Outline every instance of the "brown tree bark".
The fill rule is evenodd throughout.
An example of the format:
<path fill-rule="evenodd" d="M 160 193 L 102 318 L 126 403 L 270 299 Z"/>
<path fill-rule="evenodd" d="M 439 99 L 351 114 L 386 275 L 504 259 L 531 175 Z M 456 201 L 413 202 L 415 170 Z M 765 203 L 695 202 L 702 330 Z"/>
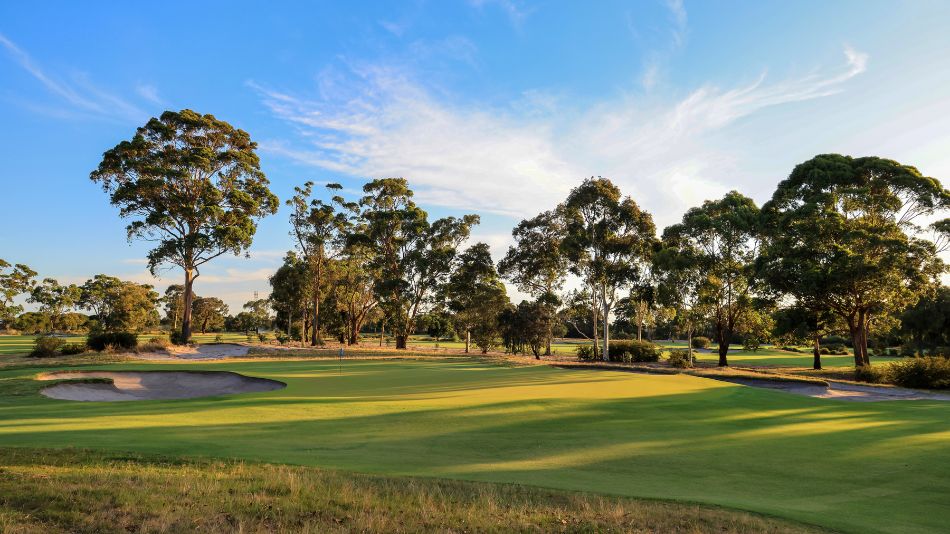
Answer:
<path fill-rule="evenodd" d="M 186 344 L 190 341 L 192 326 L 192 309 L 193 293 L 194 273 L 192 269 L 185 269 L 185 281 L 184 288 L 182 317 L 181 344 Z"/>
<path fill-rule="evenodd" d="M 399 334 L 396 334 L 396 349 L 407 349 L 407 342 L 408 336 Z"/>
<path fill-rule="evenodd" d="M 816 334 L 813 340 L 813 370 L 822 370 L 820 352 L 820 335 Z"/>

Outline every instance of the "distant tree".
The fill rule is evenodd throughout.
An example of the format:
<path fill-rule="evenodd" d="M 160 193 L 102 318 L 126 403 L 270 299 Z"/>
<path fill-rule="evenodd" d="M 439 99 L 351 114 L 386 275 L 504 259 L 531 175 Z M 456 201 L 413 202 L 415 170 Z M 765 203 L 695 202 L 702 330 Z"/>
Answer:
<path fill-rule="evenodd" d="M 719 200 L 705 202 L 702 206 L 688 210 L 681 223 L 670 226 L 663 232 L 670 242 L 681 248 L 680 261 L 692 261 L 703 276 L 699 289 L 699 298 L 710 313 L 718 342 L 719 366 L 728 366 L 727 354 L 734 332 L 753 308 L 755 281 L 755 263 L 759 246 L 759 209 L 752 200 L 732 190 Z"/>
<path fill-rule="evenodd" d="M 573 189 L 562 206 L 565 220 L 565 237 L 561 245 L 565 255 L 572 264 L 572 271 L 583 278 L 588 285 L 603 317 L 603 355 L 607 354 L 609 342 L 609 317 L 620 290 L 632 284 L 638 283 L 645 277 L 651 252 L 656 239 L 656 231 L 651 215 L 643 210 L 629 197 L 622 198 L 619 190 L 610 180 L 598 177 L 585 180 L 581 185 Z"/>
<path fill-rule="evenodd" d="M 763 229 L 767 237 L 759 269 L 774 289 L 811 308 L 831 310 L 846 323 L 854 345 L 854 360 L 857 367 L 868 365 L 868 332 L 875 321 L 892 317 L 914 303 L 946 268 L 937 256 L 935 243 L 921 237 L 922 229 L 914 221 L 945 211 L 950 205 L 950 193 L 935 179 L 923 176 L 916 168 L 890 160 L 873 157 L 854 158 L 835 154 L 824 154 L 796 166 L 788 178 L 779 184 L 772 198 L 763 208 Z"/>
<path fill-rule="evenodd" d="M 335 260 L 330 263 L 331 278 L 336 282 L 331 287 L 329 298 L 331 302 L 329 308 L 335 310 L 339 317 L 342 329 L 342 341 L 351 344 L 356 344 L 361 330 L 366 323 L 376 318 L 379 310 L 378 303 L 374 289 L 379 267 L 375 267 L 370 263 L 374 255 L 373 251 L 360 242 L 353 242 L 345 245 Z"/>
<path fill-rule="evenodd" d="M 437 342 L 444 338 L 450 338 L 453 332 L 453 323 L 450 315 L 441 311 L 432 311 L 421 318 L 420 322 L 424 327 L 427 335 L 433 338 Z"/>
<path fill-rule="evenodd" d="M 409 335 L 415 330 L 417 318 L 429 309 L 436 291 L 449 275 L 457 247 L 468 237 L 471 226 L 478 223 L 478 216 L 468 215 L 461 218 L 447 217 L 429 223 L 427 214 L 412 201 L 413 194 L 403 178 L 387 178 L 374 180 L 363 187 L 365 195 L 360 202 L 361 220 L 357 230 L 350 233 L 350 243 L 360 244 L 373 253 L 369 265 L 375 277 L 374 290 L 387 322 L 391 327 L 396 338 L 396 349 L 406 349 Z"/>
<path fill-rule="evenodd" d="M 30 293 L 35 285 L 35 278 L 37 273 L 25 265 L 21 264 L 12 265 L 0 258 L 0 327 L 9 327 L 23 310 L 22 306 L 14 304 L 14 299 L 21 295 Z"/>
<path fill-rule="evenodd" d="M 658 302 L 676 311 L 671 320 L 686 332 L 687 349 L 690 365 L 694 361 L 692 337 L 698 326 L 705 323 L 709 316 L 708 303 L 702 297 L 702 289 L 706 279 L 706 274 L 701 262 L 697 261 L 695 257 L 696 252 L 688 240 L 684 240 L 681 233 L 667 229 L 663 234 L 661 244 L 653 255 L 653 273 L 657 283 L 656 297 Z"/>
<path fill-rule="evenodd" d="M 32 289 L 29 301 L 40 305 L 40 311 L 49 317 L 52 331 L 64 330 L 63 318 L 66 313 L 78 305 L 81 295 L 81 290 L 75 284 L 61 285 L 53 278 L 46 278 Z"/>
<path fill-rule="evenodd" d="M 565 233 L 563 215 L 555 211 L 548 211 L 520 222 L 512 232 L 515 244 L 509 248 L 506 256 L 499 263 L 498 270 L 501 275 L 515 284 L 519 289 L 550 308 L 543 315 L 551 320 L 547 327 L 548 331 L 545 354 L 550 355 L 556 311 L 561 302 L 558 292 L 568 273 L 568 262 L 561 248 Z"/>
<path fill-rule="evenodd" d="M 549 332 L 548 328 L 553 319 L 548 315 L 553 313 L 552 309 L 547 303 L 525 300 L 515 306 L 509 304 L 499 313 L 498 320 L 501 335 L 506 351 L 515 354 L 530 352 L 539 360 L 542 353 L 546 348 Z"/>
<path fill-rule="evenodd" d="M 320 304 L 323 298 L 323 288 L 328 270 L 327 263 L 336 256 L 343 244 L 349 221 L 344 211 L 337 210 L 337 206 L 347 206 L 342 197 L 335 197 L 333 203 L 327 203 L 319 199 L 311 199 L 313 183 L 308 181 L 301 187 L 295 187 L 295 194 L 286 204 L 292 208 L 290 219 L 292 229 L 290 234 L 295 238 L 297 246 L 313 277 L 312 286 L 312 320 L 313 324 L 311 344 L 315 346 L 320 342 Z M 338 184 L 332 183 L 325 186 L 332 191 L 337 191 L 343 188 Z"/>
<path fill-rule="evenodd" d="M 42 312 L 25 312 L 17 317 L 13 324 L 16 329 L 25 334 L 40 334 L 50 332 L 52 328 L 49 315 Z"/>
<path fill-rule="evenodd" d="M 124 141 L 105 153 L 98 168 L 90 176 L 110 194 L 111 204 L 119 207 L 121 217 L 133 220 L 127 227 L 129 239 L 139 238 L 157 243 L 148 255 L 149 267 L 153 275 L 161 264 L 168 263 L 181 267 L 185 273 L 181 341 L 186 344 L 190 338 L 192 326 L 193 283 L 203 265 L 215 258 L 227 253 L 240 254 L 249 248 L 256 230 L 256 220 L 277 211 L 279 201 L 268 188 L 269 183 L 260 167 L 255 144 L 247 133 L 209 115 L 202 115 L 187 109 L 179 112 L 167 111 L 138 129 L 131 141 Z"/>
<path fill-rule="evenodd" d="M 486 336 L 498 330 L 492 326 L 497 322 L 497 314 L 509 303 L 504 285 L 500 280 L 494 266 L 488 245 L 484 243 L 477 243 L 456 257 L 453 271 L 444 287 L 444 293 L 448 307 L 452 314 L 457 330 L 465 339 L 465 353 L 469 352 L 472 331 L 482 326 Z"/>
<path fill-rule="evenodd" d="M 184 285 L 173 284 L 168 286 L 162 298 L 162 302 L 164 306 L 166 317 L 172 331 L 178 331 L 180 322 L 184 314 Z M 199 298 L 197 294 L 193 294 L 193 299 Z"/>
<path fill-rule="evenodd" d="M 910 339 L 917 349 L 943 347 L 950 347 L 950 287 L 943 285 L 923 295 L 917 303 L 900 314 L 901 333 Z"/>
<path fill-rule="evenodd" d="M 193 302 L 193 309 L 192 311 L 196 325 L 198 325 L 202 334 L 206 333 L 208 330 L 215 331 L 223 329 L 225 319 L 228 314 L 228 306 L 221 299 L 214 297 L 200 297 Z"/>
<path fill-rule="evenodd" d="M 110 332 L 133 332 L 142 331 L 157 325 L 159 318 L 157 308 L 160 298 L 150 285 L 139 284 L 100 274 L 87 281 L 80 287 L 81 293 L 78 305 L 94 313 L 98 329 Z"/>
<path fill-rule="evenodd" d="M 259 334 L 261 329 L 269 328 L 272 322 L 271 311 L 271 303 L 269 299 L 259 299 L 246 302 L 243 306 L 244 311 L 240 315 L 247 313 L 251 322 L 251 326 L 243 331 L 253 329 Z"/>
<path fill-rule="evenodd" d="M 295 318 L 301 322 L 301 333 L 304 334 L 306 330 L 306 316 L 305 311 L 311 299 L 311 290 L 312 281 L 307 264 L 292 252 L 288 252 L 284 259 L 282 266 L 270 277 L 269 282 L 272 288 L 271 297 L 272 306 L 277 313 L 276 323 L 286 329 L 288 336 L 292 334 L 292 328 Z"/>
<path fill-rule="evenodd" d="M 236 331 L 243 332 L 246 334 L 253 330 L 257 330 L 258 326 L 257 319 L 252 312 L 242 311 L 236 315 L 228 317 L 225 322 L 225 329 L 229 331 Z"/>
<path fill-rule="evenodd" d="M 813 369 L 822 370 L 821 355 L 821 341 L 822 337 L 841 330 L 843 326 L 838 316 L 827 310 L 818 310 L 800 306 L 792 306 L 777 310 L 774 314 L 773 334 L 781 338 L 807 342 L 812 344 L 813 360 Z"/>
<path fill-rule="evenodd" d="M 67 312 L 62 316 L 61 324 L 64 330 L 68 332 L 80 332 L 88 330 L 90 319 L 87 315 L 76 312 Z"/>

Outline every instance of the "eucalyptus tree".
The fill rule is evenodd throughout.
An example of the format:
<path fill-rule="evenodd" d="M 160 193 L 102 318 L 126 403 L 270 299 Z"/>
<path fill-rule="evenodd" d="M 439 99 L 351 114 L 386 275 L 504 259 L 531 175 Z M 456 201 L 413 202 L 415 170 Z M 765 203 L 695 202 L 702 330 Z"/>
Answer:
<path fill-rule="evenodd" d="M 702 274 L 702 282 L 699 287 L 699 297 L 710 313 L 718 344 L 719 366 L 728 366 L 727 354 L 733 334 L 753 307 L 755 294 L 756 259 L 758 254 L 760 241 L 759 226 L 760 211 L 753 200 L 733 190 L 721 199 L 704 202 L 702 206 L 688 210 L 680 223 L 668 227 L 663 233 L 684 252 L 680 260 L 696 262 L 695 266 Z"/>
<path fill-rule="evenodd" d="M 821 340 L 823 336 L 840 331 L 844 328 L 839 317 L 826 309 L 811 308 L 803 305 L 793 305 L 776 311 L 774 315 L 775 323 L 775 334 L 781 337 L 791 337 L 796 340 L 801 340 L 811 343 L 813 356 L 813 370 L 822 370 L 821 355 Z"/>
<path fill-rule="evenodd" d="M 357 230 L 350 232 L 350 242 L 363 244 L 373 254 L 368 264 L 375 274 L 374 290 L 382 311 L 396 338 L 396 348 L 405 349 L 409 335 L 414 331 L 417 318 L 424 313 L 431 304 L 436 291 L 447 279 L 458 247 L 469 235 L 471 226 L 478 223 L 478 215 L 466 215 L 460 218 L 448 217 L 429 222 L 427 214 L 412 201 L 413 194 L 404 178 L 385 178 L 374 180 L 364 186 L 364 196 L 360 201 L 360 223 Z"/>
<path fill-rule="evenodd" d="M 311 272 L 312 278 L 312 324 L 311 345 L 318 345 L 320 341 L 320 305 L 324 295 L 323 289 L 326 283 L 327 263 L 337 256 L 345 238 L 349 221 L 346 212 L 337 208 L 346 204 L 341 197 L 335 195 L 329 204 L 320 199 L 311 199 L 314 183 L 309 181 L 302 187 L 295 187 L 295 195 L 287 201 L 287 205 L 292 208 L 290 219 L 292 229 L 290 234 L 295 238 L 296 244 Z M 330 183 L 325 186 L 330 191 L 339 191 L 343 187 L 335 183 Z"/>
<path fill-rule="evenodd" d="M 373 252 L 359 242 L 345 245 L 338 257 L 329 264 L 334 283 L 331 287 L 328 299 L 332 309 L 339 315 L 342 329 L 342 340 L 351 345 L 357 343 L 360 331 L 367 322 L 375 319 L 379 310 L 374 288 L 376 270 L 369 264 Z"/>
<path fill-rule="evenodd" d="M 867 348 L 869 330 L 875 323 L 892 317 L 917 301 L 920 294 L 933 285 L 946 268 L 937 255 L 937 245 L 925 237 L 920 221 L 945 213 L 950 206 L 950 192 L 936 179 L 924 176 L 915 168 L 890 160 L 874 157 L 855 158 L 836 154 L 824 154 L 796 166 L 787 179 L 779 184 L 772 198 L 763 208 L 763 227 L 767 237 L 760 265 L 762 274 L 775 290 L 813 308 L 831 310 L 846 324 L 853 341 L 855 366 L 869 365 Z"/>
<path fill-rule="evenodd" d="M 567 259 L 572 263 L 571 270 L 587 282 L 603 317 L 603 354 L 606 358 L 609 342 L 609 317 L 620 290 L 645 278 L 649 267 L 649 260 L 656 238 L 656 229 L 650 214 L 644 211 L 629 197 L 622 197 L 618 188 L 607 179 L 598 177 L 585 180 L 581 185 L 573 189 L 561 207 L 564 218 L 565 235 L 561 246 Z"/>
<path fill-rule="evenodd" d="M 193 314 L 195 322 L 199 327 L 203 335 L 209 330 L 219 330 L 223 329 L 229 308 L 222 300 L 216 297 L 199 297 L 193 301 Z"/>
<path fill-rule="evenodd" d="M 271 310 L 272 308 L 270 299 L 257 299 L 246 302 L 242 307 L 244 311 L 247 315 L 245 320 L 250 322 L 252 328 L 259 334 L 262 328 L 269 328 L 272 321 Z"/>
<path fill-rule="evenodd" d="M 485 351 L 492 337 L 497 337 L 497 322 L 499 313 L 508 305 L 509 301 L 505 288 L 497 273 L 487 244 L 478 242 L 456 257 L 454 269 L 444 287 L 444 293 L 448 308 L 452 313 L 456 327 L 465 337 L 465 353 L 469 352 L 472 332 L 476 330 L 479 346 Z"/>
<path fill-rule="evenodd" d="M 165 315 L 170 327 L 171 331 L 177 331 L 179 327 L 179 322 L 183 316 L 184 302 L 184 286 L 177 284 L 172 284 L 167 287 L 161 299 L 161 303 L 164 305 Z M 193 295 L 193 299 L 198 297 Z"/>
<path fill-rule="evenodd" d="M 516 243 L 509 248 L 505 257 L 499 262 L 498 271 L 503 277 L 514 283 L 519 290 L 529 294 L 538 302 L 551 309 L 542 314 L 548 319 L 545 355 L 551 355 L 552 332 L 557 308 L 561 302 L 558 292 L 568 273 L 568 265 L 567 260 L 561 249 L 564 236 L 564 221 L 562 215 L 555 210 L 541 213 L 533 218 L 521 221 L 511 233 Z"/>
<path fill-rule="evenodd" d="M 307 329 L 305 313 L 312 289 L 312 278 L 309 274 L 308 265 L 292 252 L 288 252 L 284 259 L 283 263 L 269 279 L 272 290 L 270 298 L 274 309 L 277 313 L 277 322 L 286 327 L 287 335 L 291 335 L 295 316 L 301 321 L 301 341 L 303 341 Z"/>
<path fill-rule="evenodd" d="M 256 148 L 248 133 L 210 115 L 203 115 L 187 109 L 179 112 L 167 111 L 138 128 L 131 140 L 123 141 L 105 153 L 98 169 L 91 173 L 91 179 L 109 193 L 111 204 L 120 208 L 120 217 L 131 220 L 127 227 L 128 238 L 154 242 L 155 246 L 148 254 L 149 269 L 154 275 L 162 264 L 172 264 L 184 270 L 183 311 L 180 341 L 187 344 L 191 334 L 192 318 L 193 284 L 204 264 L 222 255 L 247 253 L 256 231 L 256 220 L 277 212 L 279 201 L 269 189 L 269 182 L 261 170 Z"/>
<path fill-rule="evenodd" d="M 110 314 L 110 310 L 122 285 L 122 281 L 119 278 L 102 274 L 97 274 L 91 279 L 86 281 L 80 288 L 81 292 L 81 296 L 79 300 L 79 306 L 92 312 L 100 322 L 108 315 Z"/>
<path fill-rule="evenodd" d="M 662 235 L 661 242 L 657 247 L 652 258 L 653 274 L 657 283 L 656 297 L 658 302 L 667 307 L 675 310 L 674 320 L 685 330 L 689 365 L 694 361 L 692 338 L 697 327 L 708 319 L 708 310 L 702 297 L 702 288 L 705 281 L 705 274 L 701 263 L 695 257 L 699 254 L 689 241 L 683 239 L 681 233 L 669 231 L 668 227 Z"/>
<path fill-rule="evenodd" d="M 161 300 L 159 295 L 151 285 L 135 283 L 121 280 L 115 277 L 99 274 L 84 283 L 80 288 L 80 296 L 77 305 L 94 313 L 95 319 L 92 329 L 113 332 L 130 332 L 141 331 L 156 325 L 159 319 L 157 307 Z"/>
<path fill-rule="evenodd" d="M 15 321 L 17 316 L 23 312 L 23 307 L 14 303 L 18 296 L 30 293 L 35 285 L 35 278 L 37 273 L 24 264 L 13 265 L 0 258 L 0 325 L 7 327 Z"/>
<path fill-rule="evenodd" d="M 62 285 L 56 280 L 51 278 L 45 278 L 41 283 L 34 286 L 28 298 L 29 302 L 40 304 L 40 311 L 49 317 L 51 330 L 63 329 L 62 320 L 65 314 L 79 304 L 81 293 L 80 288 L 74 284 Z"/>

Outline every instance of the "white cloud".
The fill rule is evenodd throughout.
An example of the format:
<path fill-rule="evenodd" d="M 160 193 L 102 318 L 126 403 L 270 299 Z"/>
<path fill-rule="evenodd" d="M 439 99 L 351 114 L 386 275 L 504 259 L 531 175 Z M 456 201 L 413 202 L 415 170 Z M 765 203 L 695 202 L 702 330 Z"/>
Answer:
<path fill-rule="evenodd" d="M 148 84 L 138 84 L 135 88 L 136 93 L 142 98 L 150 103 L 162 106 L 167 105 L 159 95 L 158 89 L 154 85 Z"/>
<path fill-rule="evenodd" d="M 14 62 L 44 86 L 48 92 L 57 97 L 61 103 L 69 106 L 68 110 L 56 109 L 46 105 L 27 104 L 30 109 L 57 117 L 90 116 L 110 119 L 133 120 L 137 121 L 147 116 L 139 107 L 118 96 L 96 86 L 82 73 L 72 75 L 69 83 L 43 69 L 28 53 L 2 34 L 0 34 L 0 48 L 5 49 Z"/>
<path fill-rule="evenodd" d="M 309 98 L 252 84 L 273 114 L 296 127 L 299 137 L 261 143 L 262 149 L 304 163 L 357 177 L 401 176 L 409 180 L 422 203 L 520 217 L 533 215 L 558 203 L 584 176 L 608 176 L 665 224 L 699 200 L 723 193 L 729 188 L 743 188 L 742 178 L 734 176 L 736 155 L 709 142 L 709 138 L 742 118 L 769 107 L 828 96 L 843 90 L 843 83 L 866 70 L 867 56 L 848 48 L 844 68 L 822 69 L 799 77 L 770 82 L 764 74 L 749 83 L 730 88 L 705 85 L 680 98 L 661 103 L 644 104 L 639 97 L 623 95 L 588 109 L 573 109 L 562 99 L 546 99 L 543 107 L 527 106 L 522 99 L 505 108 L 458 104 L 438 96 L 402 72 L 375 66 L 356 70 L 346 84 L 334 77 L 332 84 L 358 88 L 357 92 L 333 93 L 324 91 Z"/>

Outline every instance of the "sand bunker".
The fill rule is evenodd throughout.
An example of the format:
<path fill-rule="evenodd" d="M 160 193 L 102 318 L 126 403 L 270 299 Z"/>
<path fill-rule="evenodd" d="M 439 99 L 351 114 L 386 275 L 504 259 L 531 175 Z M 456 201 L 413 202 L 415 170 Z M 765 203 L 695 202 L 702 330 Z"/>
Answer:
<path fill-rule="evenodd" d="M 226 358 L 246 356 L 250 347 L 238 344 L 220 343 L 193 346 L 169 346 L 165 351 L 171 356 L 181 359 L 203 360 L 208 359 L 222 359 Z"/>
<path fill-rule="evenodd" d="M 761 380 L 752 378 L 720 377 L 706 376 L 719 380 L 749 386 L 770 389 L 774 389 L 796 394 L 814 397 L 863 402 L 874 401 L 909 400 L 933 400 L 950 401 L 950 395 L 915 390 L 897 387 L 884 387 L 868 385 L 862 385 L 839 382 L 829 382 L 829 386 L 804 382 L 767 380 Z"/>
<path fill-rule="evenodd" d="M 100 378 L 111 379 L 113 382 L 80 382 L 56 384 L 43 389 L 40 393 L 53 399 L 80 401 L 122 401 L 189 398 L 273 391 L 287 386 L 283 383 L 273 380 L 246 376 L 231 372 L 217 371 L 63 371 L 41 374 L 37 380 L 62 380 Z"/>

